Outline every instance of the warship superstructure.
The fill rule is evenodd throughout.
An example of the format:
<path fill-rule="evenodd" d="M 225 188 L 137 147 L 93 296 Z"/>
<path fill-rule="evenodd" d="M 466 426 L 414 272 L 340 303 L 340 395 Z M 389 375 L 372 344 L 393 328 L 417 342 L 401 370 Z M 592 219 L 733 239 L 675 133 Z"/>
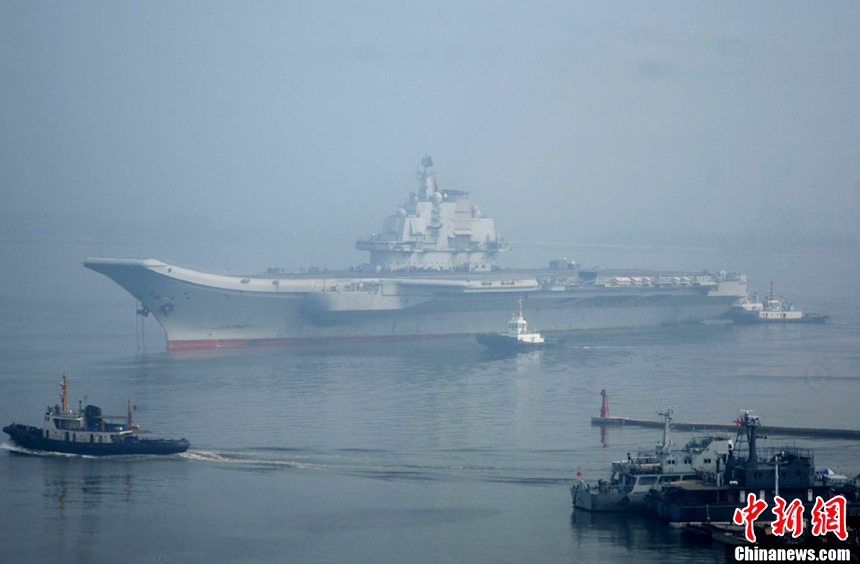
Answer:
<path fill-rule="evenodd" d="M 615 328 L 629 328 L 701 322 L 723 316 L 736 301 L 748 295 L 745 274 L 586 270 L 569 261 L 553 261 L 547 269 L 499 269 L 495 260 L 511 247 L 496 234 L 494 222 L 471 204 L 469 192 L 440 188 L 429 157 L 422 157 L 418 173 L 419 187 L 395 213 L 384 220 L 381 232 L 356 242 L 357 249 L 370 251 L 370 264 L 339 272 L 308 271 L 289 275 L 274 269 L 259 275 L 225 275 L 206 273 L 152 259 L 88 258 L 83 265 L 112 279 L 139 301 L 139 314 L 152 315 L 165 330 L 169 349 L 236 347 L 257 344 L 281 344 L 409 339 L 490 333 L 503 324 L 522 297 L 524 315 L 544 332 Z"/>

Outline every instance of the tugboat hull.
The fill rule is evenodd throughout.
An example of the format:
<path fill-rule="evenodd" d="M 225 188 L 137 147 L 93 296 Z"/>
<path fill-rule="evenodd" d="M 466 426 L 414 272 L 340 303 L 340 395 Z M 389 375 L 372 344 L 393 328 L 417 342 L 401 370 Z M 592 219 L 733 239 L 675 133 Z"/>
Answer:
<path fill-rule="evenodd" d="M 546 341 L 538 343 L 528 342 L 512 338 L 506 335 L 498 334 L 478 334 L 475 339 L 481 344 L 491 350 L 497 352 L 521 352 L 545 348 L 549 345 Z"/>
<path fill-rule="evenodd" d="M 727 313 L 726 317 L 735 323 L 741 325 L 768 324 L 824 324 L 829 319 L 829 315 L 817 314 L 814 313 L 810 314 L 802 313 L 798 316 L 788 317 L 788 313 L 765 317 L 759 315 L 759 312 L 749 312 L 740 307 L 735 306 Z M 781 315 L 787 315 L 783 318 Z"/>
<path fill-rule="evenodd" d="M 139 439 L 135 437 L 124 437 L 122 442 L 99 443 L 58 440 L 45 438 L 39 428 L 17 424 L 13 424 L 3 428 L 4 432 L 8 434 L 14 442 L 27 449 L 41 451 L 71 454 L 95 456 L 126 455 L 165 455 L 181 453 L 187 451 L 190 446 L 189 440 L 181 439 L 177 440 L 159 439 Z"/>

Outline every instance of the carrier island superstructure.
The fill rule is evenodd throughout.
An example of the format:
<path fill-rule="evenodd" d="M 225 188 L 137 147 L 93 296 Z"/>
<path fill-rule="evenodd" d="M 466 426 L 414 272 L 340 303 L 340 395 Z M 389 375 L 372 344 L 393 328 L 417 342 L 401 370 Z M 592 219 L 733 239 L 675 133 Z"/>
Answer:
<path fill-rule="evenodd" d="M 639 327 L 700 322 L 721 317 L 738 300 L 747 296 L 746 278 L 744 274 L 585 270 L 570 261 L 555 261 L 546 269 L 498 269 L 496 259 L 511 247 L 496 233 L 493 220 L 471 205 L 468 192 L 440 188 L 429 157 L 422 157 L 418 173 L 419 187 L 383 224 L 381 232 L 357 241 L 356 248 L 370 252 L 370 263 L 345 271 L 286 274 L 275 269 L 259 275 L 226 275 L 207 273 L 151 259 L 88 258 L 83 265 L 114 280 L 140 302 L 139 313 L 153 316 L 165 330 L 169 349 L 237 347 L 259 344 L 286 344 L 414 339 L 499 332 L 522 297 L 522 308 L 533 326 L 544 332 Z"/>

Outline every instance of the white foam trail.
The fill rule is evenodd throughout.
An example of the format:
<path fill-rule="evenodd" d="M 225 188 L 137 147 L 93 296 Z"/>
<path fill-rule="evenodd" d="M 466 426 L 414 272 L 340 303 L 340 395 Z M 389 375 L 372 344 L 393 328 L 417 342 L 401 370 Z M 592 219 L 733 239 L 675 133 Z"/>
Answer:
<path fill-rule="evenodd" d="M 295 467 L 303 467 L 302 465 L 291 461 L 269 459 L 253 458 L 230 456 L 224 456 L 215 452 L 194 450 L 179 454 L 179 456 L 192 460 L 207 462 L 213 462 L 231 464 L 253 464 L 274 466 Z"/>
<path fill-rule="evenodd" d="M 64 453 L 49 451 L 30 450 L 14 443 L 8 441 L 6 442 L 0 443 L 0 448 L 10 451 L 33 456 L 58 457 L 67 457 L 67 458 L 80 456 L 79 455 L 68 453 Z"/>
<path fill-rule="evenodd" d="M 231 458 L 226 458 L 213 452 L 203 451 L 187 451 L 178 455 L 181 457 L 193 460 L 225 462 L 233 462 L 236 460 Z"/>

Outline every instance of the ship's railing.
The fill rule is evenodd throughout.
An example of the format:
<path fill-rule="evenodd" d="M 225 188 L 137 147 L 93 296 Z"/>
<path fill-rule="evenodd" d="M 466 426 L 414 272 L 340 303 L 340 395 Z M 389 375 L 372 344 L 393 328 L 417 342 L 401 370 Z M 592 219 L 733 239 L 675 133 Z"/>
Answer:
<path fill-rule="evenodd" d="M 662 466 L 656 462 L 652 464 L 634 464 L 628 465 L 627 469 L 626 469 L 629 474 L 657 474 L 662 473 Z"/>
<path fill-rule="evenodd" d="M 711 277 L 704 279 L 699 276 L 598 276 L 595 280 L 595 285 L 612 286 L 678 286 L 711 285 L 716 284 L 716 281 Z"/>
<path fill-rule="evenodd" d="M 760 447 L 756 449 L 757 457 L 757 462 L 763 462 L 770 463 L 778 456 L 782 464 L 794 459 L 805 459 L 814 460 L 814 451 L 810 449 L 799 448 L 792 446 L 786 446 L 782 447 Z"/>
<path fill-rule="evenodd" d="M 611 468 L 613 472 L 624 472 L 632 474 L 652 474 L 661 472 L 660 458 L 649 455 L 640 455 L 626 460 L 612 462 Z"/>
<path fill-rule="evenodd" d="M 628 493 L 632 490 L 632 486 L 618 484 L 608 483 L 604 480 L 600 480 L 594 488 L 589 484 L 586 484 L 586 491 L 596 490 L 601 493 L 616 493 L 623 494 Z"/>
<path fill-rule="evenodd" d="M 723 442 L 731 440 L 731 436 L 725 433 L 711 433 L 713 434 L 704 435 L 691 438 L 686 444 L 683 451 L 687 451 L 693 454 L 698 454 L 702 452 L 715 441 L 719 441 Z"/>
<path fill-rule="evenodd" d="M 360 250 L 401 252 L 410 253 L 425 251 L 456 253 L 465 252 L 502 252 L 510 250 L 510 245 L 499 238 L 497 240 L 457 242 L 452 246 L 440 246 L 436 240 L 411 240 L 385 239 L 379 236 L 375 236 L 371 238 L 357 239 L 356 248 Z"/>

